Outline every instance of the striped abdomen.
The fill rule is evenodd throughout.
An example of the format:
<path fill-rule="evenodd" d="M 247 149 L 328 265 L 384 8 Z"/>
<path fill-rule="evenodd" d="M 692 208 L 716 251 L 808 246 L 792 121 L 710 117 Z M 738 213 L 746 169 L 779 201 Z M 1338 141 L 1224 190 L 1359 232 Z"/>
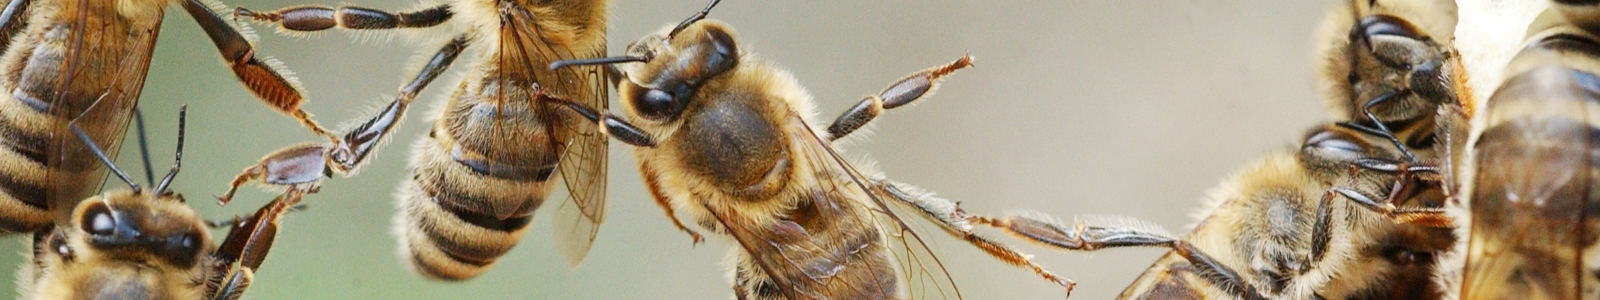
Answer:
<path fill-rule="evenodd" d="M 736 298 L 753 300 L 782 299 L 898 299 L 908 297 L 900 294 L 902 287 L 896 269 L 896 259 L 882 229 L 874 223 L 853 222 L 849 220 L 870 220 L 872 213 L 849 198 L 849 194 L 818 191 L 804 194 L 811 197 L 798 197 L 795 207 L 766 225 L 754 220 L 733 221 L 750 227 L 729 229 L 731 234 L 750 233 L 772 248 L 756 247 L 754 252 L 738 248 L 733 274 Z M 778 267 L 774 270 L 763 270 L 762 263 L 782 262 L 802 267 Z M 793 298 L 785 297 L 785 290 L 793 292 Z M 902 263 L 913 264 L 925 262 L 908 261 Z"/>
<path fill-rule="evenodd" d="M 470 79 L 453 95 L 441 119 L 436 121 L 427 139 L 419 141 L 413 152 L 413 177 L 401 187 L 400 198 L 401 211 L 397 217 L 403 254 L 417 272 L 431 278 L 457 280 L 474 277 L 507 252 L 520 240 L 535 211 L 549 194 L 554 184 L 552 175 L 568 138 L 561 124 L 573 124 L 571 120 L 551 106 L 531 101 L 525 84 L 502 83 L 496 78 Z"/>
<path fill-rule="evenodd" d="M 153 21 L 134 22 L 115 13 L 116 1 L 86 1 L 87 7 L 78 7 L 76 1 L 35 1 L 29 11 L 34 12 L 18 39 L 12 40 L 0 60 L 0 232 L 30 232 L 46 228 L 51 222 L 51 201 L 84 199 L 98 191 L 106 169 L 64 129 L 66 116 L 79 116 L 76 123 L 112 158 L 117 154 L 128 119 L 143 83 L 160 16 Z M 72 20 L 82 19 L 87 31 L 76 31 Z M 98 100 L 92 112 L 82 113 Z M 77 71 L 69 77 L 68 70 Z"/>
<path fill-rule="evenodd" d="M 1476 157 L 1471 196 L 1472 227 L 1462 290 L 1462 299 L 1593 299 L 1600 295 L 1600 282 L 1596 279 L 1595 257 L 1591 256 L 1600 226 L 1600 194 L 1595 160 L 1600 159 L 1600 107 L 1600 78 L 1595 75 L 1600 49 L 1590 35 L 1559 29 L 1543 35 L 1515 58 L 1506 71 L 1507 79 L 1488 101 L 1486 126 L 1473 148 Z"/>

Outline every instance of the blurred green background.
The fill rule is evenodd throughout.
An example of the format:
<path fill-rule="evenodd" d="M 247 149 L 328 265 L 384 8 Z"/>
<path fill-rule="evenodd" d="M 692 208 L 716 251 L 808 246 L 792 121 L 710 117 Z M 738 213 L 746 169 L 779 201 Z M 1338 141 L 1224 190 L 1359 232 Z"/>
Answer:
<path fill-rule="evenodd" d="M 953 75 L 938 95 L 910 109 L 894 110 L 876 122 L 871 138 L 849 145 L 852 153 L 869 153 L 888 176 L 938 192 L 974 212 L 1036 210 L 1067 218 L 1079 214 L 1121 214 L 1154 221 L 1174 231 L 1184 230 L 1208 189 L 1243 163 L 1296 142 L 1307 126 L 1327 119 L 1314 87 L 1311 35 L 1331 1 L 904 1 L 727 1 L 710 15 L 735 25 L 748 50 L 784 65 L 807 87 L 828 119 L 901 76 L 972 53 L 978 66 Z M 483 276 L 461 283 L 430 282 L 412 274 L 398 262 L 390 229 L 396 186 L 405 177 L 409 146 L 425 133 L 429 110 L 458 83 L 462 63 L 426 90 L 396 136 L 356 178 L 327 180 L 321 193 L 308 198 L 311 210 L 291 215 L 247 299 L 729 299 L 731 292 L 722 260 L 730 244 L 718 238 L 696 247 L 667 221 L 642 187 L 628 146 L 613 142 L 609 217 L 586 260 L 576 269 L 567 268 L 552 240 L 548 213 L 540 213 L 524 241 Z M 205 216 L 218 219 L 251 212 L 276 194 L 247 188 L 226 208 L 209 201 L 240 170 L 273 149 L 317 139 L 289 118 L 274 114 L 239 85 L 194 22 L 175 5 L 169 9 L 141 103 L 150 119 L 151 141 L 158 170 L 168 165 L 178 104 L 190 104 L 190 126 L 183 172 L 175 184 Z M 303 38 L 279 36 L 257 25 L 262 34 L 258 54 L 277 57 L 298 73 L 308 92 L 307 110 L 326 125 L 365 117 L 410 78 L 417 52 L 437 50 L 438 39 L 334 32 Z M 1063 291 L 1024 270 L 1008 266 L 949 236 L 930 231 L 938 251 L 967 299 L 1061 299 Z M 1075 299 L 1112 298 L 1164 251 L 1160 249 L 1109 250 L 1090 254 L 1059 252 L 1021 244 L 1048 268 L 1079 283 Z M 662 25 L 680 20 L 706 4 L 699 0 L 612 2 L 611 43 L 613 50 Z M 0 268 L 23 266 L 26 239 L 7 236 L 0 246 Z M 341 1 L 289 0 L 232 0 L 228 4 L 264 9 L 307 3 L 337 4 Z M 392 10 L 422 6 L 411 0 L 361 0 L 361 6 Z M 136 171 L 136 146 L 130 139 L 118 164 Z M 0 277 L 0 291 L 14 291 L 13 280 Z M 442 30 L 412 35 L 446 37 Z"/>

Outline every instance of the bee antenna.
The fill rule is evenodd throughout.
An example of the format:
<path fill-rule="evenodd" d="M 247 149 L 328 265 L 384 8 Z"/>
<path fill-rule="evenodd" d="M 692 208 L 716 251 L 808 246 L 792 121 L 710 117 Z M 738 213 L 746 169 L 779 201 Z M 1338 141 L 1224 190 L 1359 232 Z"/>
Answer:
<path fill-rule="evenodd" d="M 122 180 L 130 186 L 130 188 L 136 192 L 141 190 L 140 186 L 136 183 L 110 160 L 96 143 L 79 127 L 75 124 L 76 120 L 68 123 L 70 129 L 86 146 L 93 154 Z"/>
<path fill-rule="evenodd" d="M 157 186 L 155 190 L 158 194 L 162 194 L 166 193 L 168 188 L 175 177 L 179 172 L 181 168 L 181 161 L 183 149 L 186 121 L 186 116 L 187 104 L 180 106 L 177 141 L 174 163 L 170 171 Z"/>
<path fill-rule="evenodd" d="M 145 124 L 142 110 L 134 106 L 134 119 L 137 132 L 140 152 L 148 185 L 154 185 L 154 179 L 153 170 L 150 157 L 146 135 Z"/>
<path fill-rule="evenodd" d="M 548 69 L 553 70 L 573 66 L 596 65 L 607 65 L 619 63 L 634 62 L 646 62 L 650 60 L 646 57 L 626 56 L 620 56 L 618 57 L 611 57 L 580 59 L 573 59 L 557 61 L 550 64 Z"/>
<path fill-rule="evenodd" d="M 702 11 L 698 12 L 680 23 L 667 35 L 667 39 L 669 40 L 678 33 L 690 25 L 705 18 L 709 14 L 710 10 L 718 4 L 722 0 L 712 0 Z"/>

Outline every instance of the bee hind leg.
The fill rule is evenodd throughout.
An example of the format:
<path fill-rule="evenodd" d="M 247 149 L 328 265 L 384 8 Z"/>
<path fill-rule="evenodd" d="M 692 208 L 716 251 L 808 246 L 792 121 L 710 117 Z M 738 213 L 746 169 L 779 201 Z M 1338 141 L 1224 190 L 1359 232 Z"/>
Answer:
<path fill-rule="evenodd" d="M 288 186 L 301 191 L 313 193 L 320 188 L 320 179 L 333 174 L 348 174 L 361 165 L 387 135 L 396 128 L 410 103 L 421 90 L 448 68 L 466 46 L 466 37 L 462 34 L 440 49 L 410 83 L 402 87 L 396 99 L 376 116 L 356 127 L 332 144 L 303 144 L 286 147 L 267 155 L 257 165 L 247 168 L 231 182 L 229 190 L 223 195 L 217 197 L 220 203 L 227 204 L 240 186 L 251 180 L 260 179 L 266 184 Z"/>
<path fill-rule="evenodd" d="M 897 202 L 913 207 L 944 229 L 1001 261 L 1030 270 L 1046 280 L 1065 287 L 1069 295 L 1076 285 L 1074 281 L 1058 276 L 1032 261 L 1030 255 L 1019 252 L 1011 247 L 978 234 L 972 230 L 974 217 L 968 215 L 956 203 L 929 195 L 910 192 L 913 188 L 901 184 L 875 180 L 874 185 Z"/>
<path fill-rule="evenodd" d="M 263 158 L 255 165 L 247 168 L 230 183 L 230 187 L 224 195 L 217 197 L 220 204 L 225 205 L 230 201 L 239 187 L 250 181 L 259 179 L 263 184 L 290 187 L 292 191 L 299 192 L 301 188 L 315 187 L 314 182 L 319 181 L 332 172 L 328 159 L 329 147 L 325 145 L 311 144 L 302 144 L 285 148 L 270 154 Z"/>
<path fill-rule="evenodd" d="M 997 218 L 978 216 L 968 216 L 971 223 L 1000 229 L 1020 238 L 1049 247 L 1072 251 L 1092 251 L 1109 248 L 1134 247 L 1168 247 L 1197 267 L 1206 270 L 1205 277 L 1215 284 L 1244 299 L 1264 299 L 1261 295 L 1236 272 L 1218 262 L 1191 244 L 1172 236 L 1161 229 L 1144 221 L 1118 216 L 1105 216 L 1090 218 L 1098 220 L 1093 222 L 1081 220 L 1071 227 L 1065 226 L 1049 217 L 1042 214 L 1013 214 Z"/>
<path fill-rule="evenodd" d="M 290 31 L 305 32 L 320 31 L 335 28 L 358 30 L 371 30 L 432 27 L 441 24 L 450 19 L 453 15 L 449 3 L 414 11 L 394 13 L 373 9 L 349 6 L 333 8 L 317 5 L 304 5 L 288 7 L 271 11 L 254 11 L 241 7 L 235 8 L 234 17 L 247 17 L 262 23 L 275 23 L 281 29 Z"/>
<path fill-rule="evenodd" d="M 337 139 L 332 133 L 310 118 L 309 114 L 299 108 L 305 101 L 300 89 L 287 77 L 283 75 L 284 71 L 255 56 L 254 46 L 237 30 L 199 0 L 178 1 L 207 34 L 236 76 L 253 94 L 280 112 L 289 115 L 316 134 L 331 139 Z"/>
<path fill-rule="evenodd" d="M 373 118 L 362 123 L 344 135 L 332 149 L 329 160 L 334 162 L 335 171 L 344 174 L 359 167 L 377 147 L 400 123 L 411 102 L 417 97 L 421 90 L 427 86 L 452 64 L 462 51 L 468 46 L 467 37 L 464 33 L 456 37 L 442 47 L 417 74 L 411 82 L 402 87 L 395 99 Z"/>

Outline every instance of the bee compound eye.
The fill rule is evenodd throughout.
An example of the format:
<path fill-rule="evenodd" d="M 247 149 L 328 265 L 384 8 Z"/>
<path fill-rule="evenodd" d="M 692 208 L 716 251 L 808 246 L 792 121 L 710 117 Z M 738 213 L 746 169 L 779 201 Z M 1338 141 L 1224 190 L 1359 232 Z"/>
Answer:
<path fill-rule="evenodd" d="M 1386 35 L 1403 37 L 1413 39 L 1417 39 L 1421 36 L 1414 27 L 1414 26 L 1402 19 L 1393 16 L 1383 15 L 1375 15 L 1363 19 L 1361 23 L 1362 27 L 1365 31 L 1365 35 L 1370 36 Z"/>
<path fill-rule="evenodd" d="M 708 70 L 710 70 L 711 75 L 720 74 L 733 68 L 738 63 L 737 51 L 737 47 L 733 39 L 728 33 L 721 30 L 711 30 L 708 34 L 711 40 L 712 48 L 712 52 L 708 53 L 709 56 L 705 62 Z"/>
<path fill-rule="evenodd" d="M 100 203 L 88 208 L 80 221 L 80 225 L 84 231 L 96 236 L 110 236 L 114 234 L 116 225 L 116 221 L 110 210 L 105 206 Z"/>
<path fill-rule="evenodd" d="M 676 98 L 671 94 L 665 91 L 658 89 L 649 89 L 639 96 L 635 98 L 635 107 L 642 115 L 652 119 L 662 120 L 669 119 L 677 114 L 680 107 Z"/>
<path fill-rule="evenodd" d="M 1352 153 L 1361 153 L 1363 151 L 1361 146 L 1349 140 L 1340 134 L 1332 131 L 1324 131 L 1311 136 L 1305 143 L 1309 147 L 1313 147 L 1324 150 Z"/>

